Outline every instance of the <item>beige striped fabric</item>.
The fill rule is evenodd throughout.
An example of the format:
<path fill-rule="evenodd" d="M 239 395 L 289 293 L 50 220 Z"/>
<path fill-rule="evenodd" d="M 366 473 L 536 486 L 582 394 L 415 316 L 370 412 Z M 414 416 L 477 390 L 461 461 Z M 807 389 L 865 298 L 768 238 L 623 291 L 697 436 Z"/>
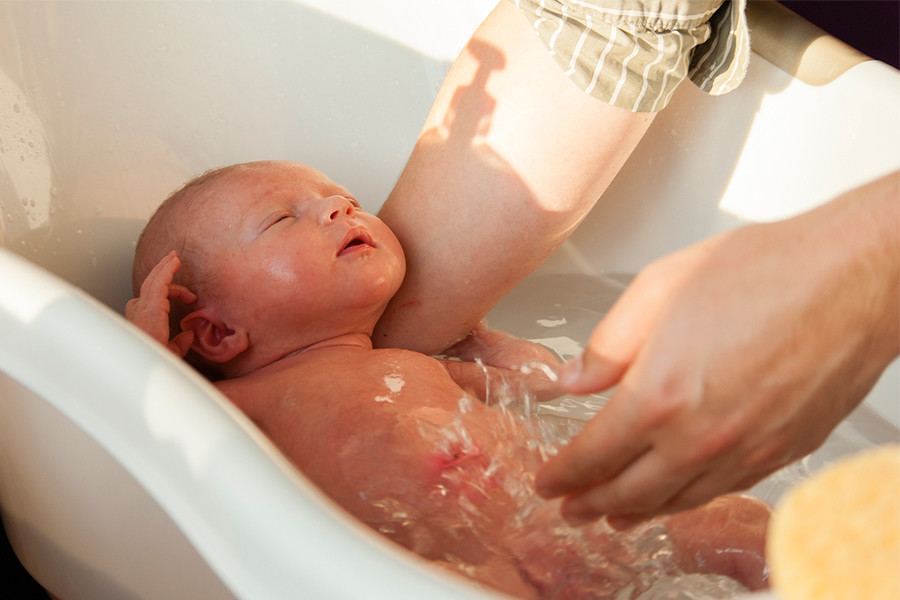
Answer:
<path fill-rule="evenodd" d="M 705 91 L 716 96 L 731 91 L 743 80 L 749 61 L 749 34 L 744 13 L 746 0 L 511 0 L 523 11 L 568 77 L 586 92 L 609 104 L 637 112 L 657 112 L 668 104 L 675 89 L 686 77 Z"/>

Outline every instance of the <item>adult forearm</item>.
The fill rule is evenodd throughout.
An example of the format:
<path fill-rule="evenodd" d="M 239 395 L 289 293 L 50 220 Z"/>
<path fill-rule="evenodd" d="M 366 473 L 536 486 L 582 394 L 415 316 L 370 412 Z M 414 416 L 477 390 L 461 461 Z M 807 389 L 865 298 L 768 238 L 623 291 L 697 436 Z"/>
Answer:
<path fill-rule="evenodd" d="M 838 220 L 842 220 L 842 214 L 848 214 L 844 236 L 850 240 L 856 240 L 858 245 L 858 259 L 860 268 L 864 270 L 869 287 L 859 292 L 866 294 L 872 320 L 867 324 L 872 334 L 872 352 L 883 361 L 888 362 L 900 355 L 900 172 L 896 172 L 850 192 L 837 200 L 833 208 L 837 212 Z"/>
<path fill-rule="evenodd" d="M 375 345 L 405 347 L 430 352 L 446 348 L 470 331 L 498 300 L 542 262 L 567 238 L 617 173 L 652 121 L 652 114 L 634 113 L 602 104 L 570 83 L 515 6 L 502 1 L 472 38 L 451 69 L 441 89 L 410 160 L 380 214 L 400 238 L 408 255 L 408 276 L 379 323 L 374 336 Z"/>

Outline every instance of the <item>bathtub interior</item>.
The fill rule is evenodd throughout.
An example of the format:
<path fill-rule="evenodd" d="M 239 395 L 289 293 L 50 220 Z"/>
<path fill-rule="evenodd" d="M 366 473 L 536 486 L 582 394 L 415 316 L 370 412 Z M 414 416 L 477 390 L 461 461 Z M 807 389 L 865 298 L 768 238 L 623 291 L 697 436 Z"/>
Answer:
<path fill-rule="evenodd" d="M 8 534 L 22 562 L 50 592 L 61 598 L 292 597 L 301 588 L 312 597 L 476 597 L 482 592 L 425 568 L 341 514 L 281 460 L 280 455 L 208 385 L 132 330 L 117 315 L 130 295 L 129 275 L 134 239 L 157 203 L 186 179 L 213 166 L 263 158 L 285 158 L 313 164 L 358 194 L 365 208 L 376 211 L 404 164 L 441 80 L 459 48 L 493 3 L 480 0 L 454 3 L 453 14 L 432 19 L 442 0 L 394 2 L 386 14 L 364 0 L 335 2 L 197 3 L 0 3 L 0 218 L 3 315 L 0 321 L 0 441 L 0 504 Z M 731 226 L 793 215 L 898 166 L 900 79 L 896 70 L 872 61 L 854 67 L 827 85 L 808 85 L 754 54 L 746 84 L 730 95 L 714 99 L 684 85 L 581 229 L 517 292 L 558 275 L 631 274 L 659 255 Z M 894 438 L 899 417 L 900 377 L 895 363 L 878 384 L 849 435 L 871 443 Z"/>

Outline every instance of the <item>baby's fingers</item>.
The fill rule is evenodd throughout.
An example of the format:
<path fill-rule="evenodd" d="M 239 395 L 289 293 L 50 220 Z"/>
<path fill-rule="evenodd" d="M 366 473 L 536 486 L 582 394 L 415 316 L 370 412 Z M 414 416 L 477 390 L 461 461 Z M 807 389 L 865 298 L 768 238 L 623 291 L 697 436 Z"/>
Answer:
<path fill-rule="evenodd" d="M 168 295 L 169 300 L 179 300 L 187 304 L 191 304 L 197 300 L 196 294 L 186 287 L 178 284 L 172 284 L 167 287 L 169 288 Z"/>
<path fill-rule="evenodd" d="M 158 263 L 150 271 L 142 283 L 139 294 L 141 298 L 145 298 L 149 300 L 162 300 L 170 297 L 169 289 L 175 274 L 182 264 L 175 251 L 172 251 Z"/>
<path fill-rule="evenodd" d="M 192 331 L 184 331 L 173 338 L 168 344 L 168 348 L 174 353 L 181 358 L 184 358 L 187 353 L 190 349 L 193 342 L 194 335 Z"/>
<path fill-rule="evenodd" d="M 141 306 L 140 307 L 141 302 L 140 298 L 133 298 L 126 303 L 125 310 L 125 317 L 130 321 L 134 321 L 136 314 L 140 310 Z"/>
<path fill-rule="evenodd" d="M 184 356 L 191 340 L 182 335 L 170 341 L 169 316 L 172 301 L 177 300 L 187 304 L 195 303 L 198 296 L 185 286 L 173 282 L 173 277 L 182 264 L 174 250 L 156 264 L 147 276 L 141 286 L 139 297 L 131 300 L 126 304 L 125 311 L 126 318 L 158 341 L 168 346 L 177 354 Z"/>

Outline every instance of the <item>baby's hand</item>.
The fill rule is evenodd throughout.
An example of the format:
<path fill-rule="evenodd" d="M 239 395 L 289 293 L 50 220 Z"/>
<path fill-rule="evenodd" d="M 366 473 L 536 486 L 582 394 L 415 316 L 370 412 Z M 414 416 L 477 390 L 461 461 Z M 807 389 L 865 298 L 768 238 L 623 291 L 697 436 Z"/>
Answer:
<path fill-rule="evenodd" d="M 556 353 L 546 347 L 498 330 L 489 329 L 483 320 L 467 337 L 442 353 L 447 356 L 458 358 L 464 361 L 480 360 L 486 366 L 505 370 L 518 375 L 540 402 L 561 396 L 555 376 L 561 365 L 561 361 Z"/>
<path fill-rule="evenodd" d="M 443 354 L 469 361 L 480 360 L 487 366 L 517 371 L 540 363 L 547 366 L 555 372 L 561 365 L 560 359 L 553 351 L 546 347 L 515 336 L 505 332 L 488 328 L 485 322 L 481 321 L 464 339 L 444 351 Z"/>
<path fill-rule="evenodd" d="M 152 269 L 142 284 L 139 297 L 131 300 L 126 304 L 125 313 L 127 319 L 182 358 L 186 355 L 193 341 L 193 332 L 189 331 L 181 332 L 170 340 L 169 315 L 171 307 L 170 300 L 176 299 L 189 304 L 197 300 L 196 295 L 184 286 L 172 283 L 174 276 L 182 264 L 176 252 L 172 251 Z"/>

